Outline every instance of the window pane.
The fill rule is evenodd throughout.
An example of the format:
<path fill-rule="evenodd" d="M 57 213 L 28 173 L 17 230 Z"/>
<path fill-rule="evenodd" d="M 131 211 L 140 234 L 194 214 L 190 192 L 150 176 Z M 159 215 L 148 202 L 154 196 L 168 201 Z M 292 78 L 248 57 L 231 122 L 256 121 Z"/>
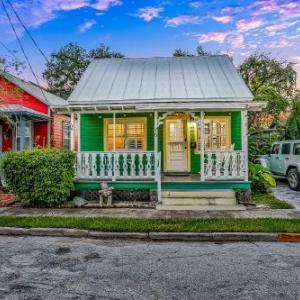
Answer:
<path fill-rule="evenodd" d="M 293 149 L 294 155 L 300 155 L 300 143 L 295 143 L 294 146 L 294 151 Z"/>
<path fill-rule="evenodd" d="M 276 145 L 273 145 L 271 152 L 271 154 L 279 154 L 280 145 L 278 144 L 274 144 Z"/>
<path fill-rule="evenodd" d="M 291 147 L 290 143 L 285 143 L 287 144 L 282 144 L 282 147 L 281 154 L 287 154 L 285 155 L 290 154 L 290 145 Z"/>

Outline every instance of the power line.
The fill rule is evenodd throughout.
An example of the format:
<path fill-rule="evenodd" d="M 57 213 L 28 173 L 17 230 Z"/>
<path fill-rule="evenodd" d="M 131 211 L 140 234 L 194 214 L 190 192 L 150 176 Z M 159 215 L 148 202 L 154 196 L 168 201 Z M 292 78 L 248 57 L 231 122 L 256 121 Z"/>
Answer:
<path fill-rule="evenodd" d="M 13 31 L 18 43 L 21 50 L 30 69 L 31 72 L 34 77 L 37 84 L 39 86 L 43 96 L 46 102 L 48 102 L 43 89 L 41 87 L 39 83 L 39 81 L 36 74 L 35 73 L 27 55 L 19 37 L 17 33 L 7 9 L 4 3 L 4 0 L 1 0 L 2 5 L 5 13 L 9 21 L 11 27 Z"/>
<path fill-rule="evenodd" d="M 48 59 L 41 48 L 38 45 L 36 41 L 33 37 L 28 29 L 21 19 L 19 15 L 12 4 L 10 0 L 6 0 L 6 1 L 10 6 L 16 17 L 24 29 L 25 31 L 28 35 L 38 50 L 44 58 L 45 59 L 48 64 L 49 62 L 49 60 Z"/>

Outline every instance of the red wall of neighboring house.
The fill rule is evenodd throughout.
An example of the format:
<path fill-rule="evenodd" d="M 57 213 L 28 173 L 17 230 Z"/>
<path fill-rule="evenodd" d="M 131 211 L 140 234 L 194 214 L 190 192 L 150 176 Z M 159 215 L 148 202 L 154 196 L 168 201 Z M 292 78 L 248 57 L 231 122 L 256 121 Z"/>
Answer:
<path fill-rule="evenodd" d="M 39 122 L 34 122 L 34 127 L 33 132 L 34 130 L 33 145 L 36 147 L 46 147 L 48 144 L 48 138 L 47 140 L 48 132 L 48 126 L 47 121 L 43 121 Z"/>
<path fill-rule="evenodd" d="M 0 105 L 7 104 L 7 105 L 11 104 L 22 105 L 25 107 L 32 109 L 36 111 L 44 114 L 48 114 L 48 105 L 44 103 L 27 93 L 27 92 L 23 91 L 17 87 L 13 84 L 3 79 L 0 79 L 0 84 L 1 94 Z"/>
<path fill-rule="evenodd" d="M 13 146 L 13 129 L 9 126 L 0 121 L 0 125 L 2 126 L 2 137 L 1 136 L 0 138 L 2 138 L 2 150 L 4 152 L 12 150 Z"/>

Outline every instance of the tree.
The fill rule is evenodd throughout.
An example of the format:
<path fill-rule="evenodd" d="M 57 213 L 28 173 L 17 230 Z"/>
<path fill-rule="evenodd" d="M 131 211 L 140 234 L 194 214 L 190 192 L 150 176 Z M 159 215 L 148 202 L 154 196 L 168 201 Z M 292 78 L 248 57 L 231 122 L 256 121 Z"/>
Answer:
<path fill-rule="evenodd" d="M 92 59 L 109 58 L 115 57 L 116 58 L 121 58 L 125 56 L 118 52 L 113 51 L 108 47 L 103 44 L 96 48 L 88 52 L 86 50 L 75 43 L 69 43 L 56 52 L 52 53 L 49 63 L 46 64 L 46 68 L 42 75 L 47 82 L 49 91 L 64 98 L 68 98 L 84 72 Z"/>
<path fill-rule="evenodd" d="M 215 53 L 205 50 L 202 46 L 198 46 L 196 49 L 196 54 L 191 53 L 187 50 L 184 50 L 180 48 L 174 50 L 173 55 L 175 57 L 188 57 L 199 56 L 214 55 L 219 53 Z"/>
<path fill-rule="evenodd" d="M 299 95 L 292 101 L 291 110 L 291 114 L 287 121 L 286 125 L 285 138 L 288 139 L 300 139 L 300 95 Z"/>
<path fill-rule="evenodd" d="M 111 58 L 124 58 L 124 56 L 122 53 L 111 50 L 110 47 L 103 45 L 105 44 L 99 44 L 101 45 L 97 48 L 93 49 L 89 52 L 89 59 L 94 59 Z"/>
<path fill-rule="evenodd" d="M 53 93 L 64 98 L 68 97 L 79 80 L 82 74 L 86 69 L 89 63 L 88 55 L 85 49 L 74 43 L 70 43 L 62 47 L 59 51 L 51 53 L 50 61 L 46 64 L 46 68 L 42 75 L 47 82 L 48 86 L 48 90 Z"/>

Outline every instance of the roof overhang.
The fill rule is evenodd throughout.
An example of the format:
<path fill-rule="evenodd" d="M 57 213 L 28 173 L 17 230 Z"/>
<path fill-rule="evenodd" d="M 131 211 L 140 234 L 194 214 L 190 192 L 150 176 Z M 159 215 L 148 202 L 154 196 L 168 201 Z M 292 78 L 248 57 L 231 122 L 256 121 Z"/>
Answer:
<path fill-rule="evenodd" d="M 21 115 L 26 117 L 30 119 L 39 120 L 48 120 L 49 118 L 49 116 L 45 114 L 35 111 L 29 108 L 25 107 L 21 105 L 0 105 L 0 112 L 10 115 L 20 116 Z"/>
<path fill-rule="evenodd" d="M 242 110 L 255 111 L 260 111 L 266 107 L 267 103 L 263 102 L 250 101 L 234 102 L 189 102 L 187 103 L 183 102 L 161 103 L 149 104 L 151 103 L 121 104 L 84 104 L 71 104 L 63 106 L 52 106 L 53 111 L 58 113 L 67 114 L 72 112 L 79 113 L 91 113 L 124 112 L 134 112 L 139 111 L 148 112 L 159 111 L 163 112 L 168 111 L 203 111 L 201 110 L 210 111 L 238 111 Z"/>

